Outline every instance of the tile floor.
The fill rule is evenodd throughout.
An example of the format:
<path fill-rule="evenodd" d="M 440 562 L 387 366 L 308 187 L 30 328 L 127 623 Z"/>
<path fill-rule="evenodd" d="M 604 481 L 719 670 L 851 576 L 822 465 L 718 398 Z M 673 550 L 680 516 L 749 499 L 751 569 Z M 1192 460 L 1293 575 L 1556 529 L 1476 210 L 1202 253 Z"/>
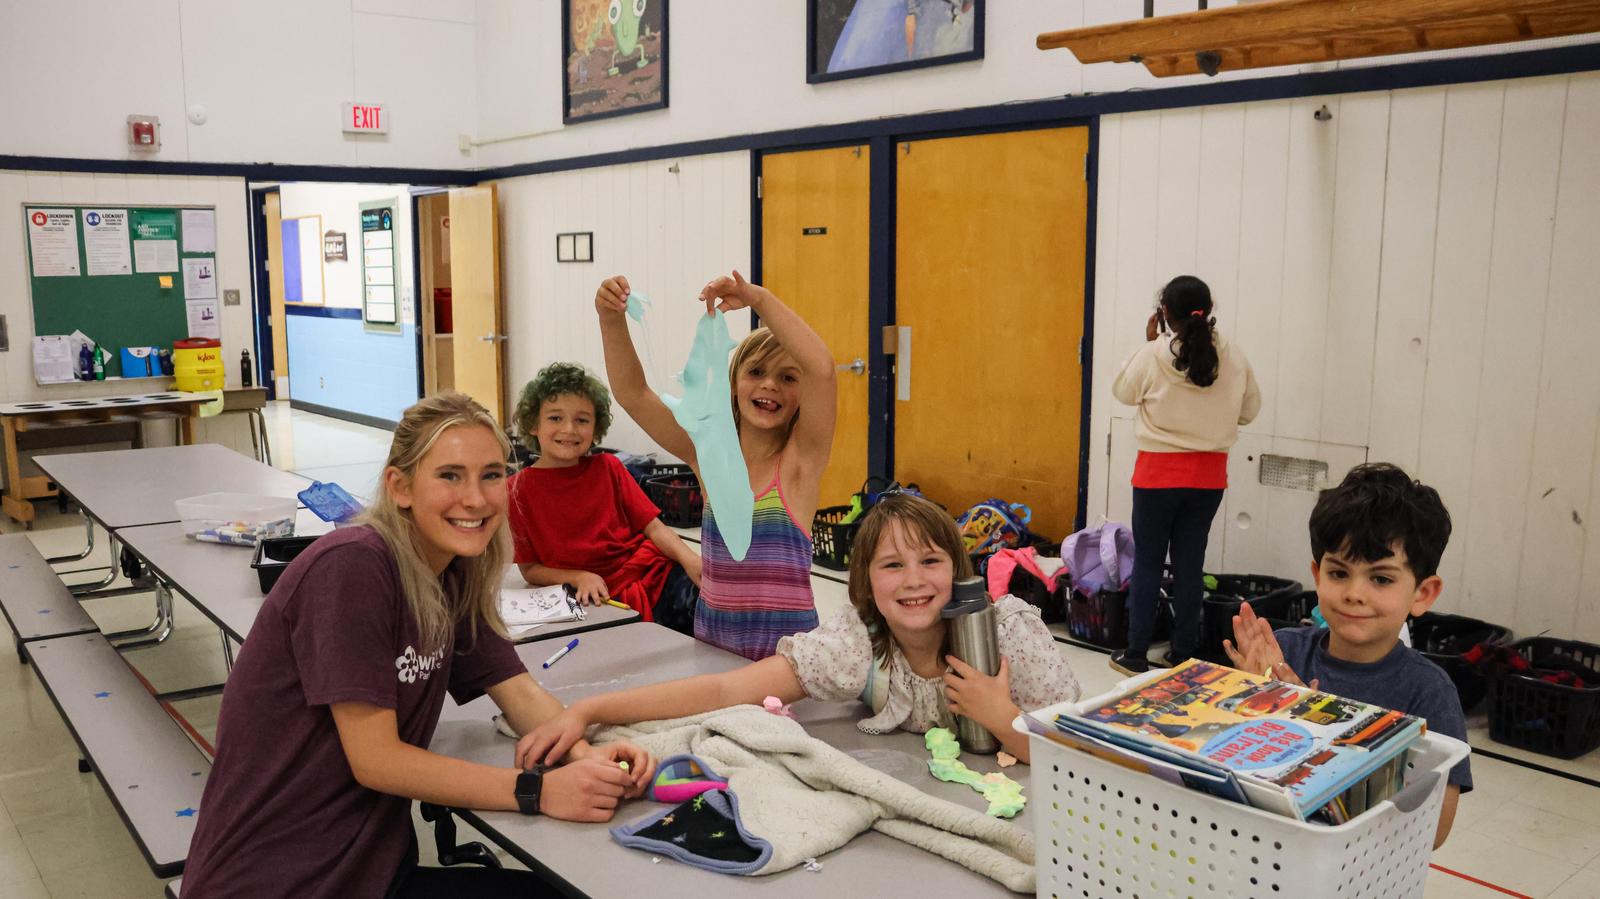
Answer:
<path fill-rule="evenodd" d="M 30 668 L 19 664 L 10 639 L 0 640 L 0 825 L 0 898 L 159 897 L 163 882 L 153 877 L 94 776 L 76 772 L 77 747 Z M 1473 761 L 1477 790 L 1463 799 L 1452 836 L 1433 858 L 1437 868 L 1429 876 L 1426 899 L 1521 896 L 1555 899 L 1600 899 L 1600 788 L 1479 754 Z M 335 480 L 359 496 L 370 496 L 390 439 L 386 432 L 287 409 L 287 404 L 272 404 L 266 412 L 277 465 L 322 480 Z M 129 657 L 160 691 L 222 681 L 224 670 L 215 628 L 178 597 L 177 628 L 165 645 L 131 652 Z M 53 504 L 44 503 L 32 538 L 48 556 L 80 548 L 83 530 L 77 516 L 59 516 Z M 148 598 L 133 596 L 91 601 L 87 607 L 104 629 L 146 624 L 152 611 Z M 1087 692 L 1106 690 L 1121 677 L 1106 666 L 1104 654 L 1063 643 L 1059 646 Z M 1490 743 L 1479 719 L 1471 736 L 1475 746 L 1600 781 L 1600 751 L 1568 764 Z M 178 710 L 209 739 L 214 738 L 219 696 L 178 702 Z M 820 613 L 826 615 L 847 602 L 842 582 L 819 575 L 814 580 Z M 94 557 L 61 569 L 87 569 L 106 560 L 103 534 Z M 418 829 L 425 860 L 431 860 L 431 828 Z M 66 573 L 68 582 L 95 580 L 98 572 Z M 0 522 L 0 532 L 17 530 L 8 519 Z M 462 839 L 474 839 L 471 828 L 461 827 Z"/>

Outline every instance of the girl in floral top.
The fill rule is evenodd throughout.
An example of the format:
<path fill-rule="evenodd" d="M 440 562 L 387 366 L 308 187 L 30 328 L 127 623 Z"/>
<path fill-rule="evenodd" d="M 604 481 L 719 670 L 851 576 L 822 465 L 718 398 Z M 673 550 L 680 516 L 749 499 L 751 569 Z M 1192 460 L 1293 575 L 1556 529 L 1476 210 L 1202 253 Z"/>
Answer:
<path fill-rule="evenodd" d="M 987 677 L 949 654 L 946 623 L 939 613 L 950 600 L 954 579 L 971 575 L 971 565 L 952 519 L 936 505 L 915 495 L 888 495 L 862 519 L 854 543 L 849 580 L 850 607 L 814 630 L 781 639 L 774 656 L 735 670 L 582 699 L 520 740 L 517 756 L 520 765 L 561 757 L 593 724 L 623 724 L 649 719 L 670 719 L 739 704 L 754 704 L 772 695 L 787 703 L 808 697 L 826 701 L 861 700 L 871 713 L 857 724 L 864 733 L 879 734 L 901 729 L 921 733 L 935 726 L 952 727 L 957 713 L 974 719 L 996 736 L 1006 751 L 1027 762 L 1029 742 L 1009 725 L 1018 712 L 1078 698 L 1080 689 L 1035 608 L 1009 594 L 996 602 L 1001 663 L 997 675 Z"/>

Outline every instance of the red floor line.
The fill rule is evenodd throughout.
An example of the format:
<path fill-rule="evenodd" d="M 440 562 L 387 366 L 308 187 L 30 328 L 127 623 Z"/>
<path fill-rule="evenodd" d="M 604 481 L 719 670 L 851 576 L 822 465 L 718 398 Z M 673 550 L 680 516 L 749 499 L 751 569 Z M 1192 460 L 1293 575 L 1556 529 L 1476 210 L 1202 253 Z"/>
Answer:
<path fill-rule="evenodd" d="M 1435 864 L 1430 864 L 1431 868 L 1476 884 L 1519 899 L 1535 899 L 1525 894 L 1519 893 L 1472 876 Z"/>
<path fill-rule="evenodd" d="M 216 752 L 213 746 L 170 702 L 158 700 L 162 707 L 174 720 L 197 744 L 208 757 L 214 760 Z M 157 697 L 158 693 L 148 679 L 124 658 L 123 660 L 130 670 L 153 697 Z"/>

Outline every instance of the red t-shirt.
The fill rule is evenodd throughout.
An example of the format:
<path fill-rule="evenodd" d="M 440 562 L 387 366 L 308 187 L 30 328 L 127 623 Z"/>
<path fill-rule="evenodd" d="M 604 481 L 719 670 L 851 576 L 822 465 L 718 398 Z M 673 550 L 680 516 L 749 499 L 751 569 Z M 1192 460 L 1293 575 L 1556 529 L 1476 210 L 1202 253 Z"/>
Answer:
<path fill-rule="evenodd" d="M 1150 489 L 1173 488 L 1226 489 L 1228 452 L 1153 452 L 1141 450 L 1137 455 L 1132 481 L 1132 487 Z"/>
<path fill-rule="evenodd" d="M 612 579 L 645 540 L 644 529 L 660 512 L 614 455 L 603 453 L 583 457 L 576 465 L 565 468 L 526 468 L 510 480 L 509 519 L 517 564 L 540 564 L 551 568 L 590 571 L 602 577 L 612 587 Z"/>
<path fill-rule="evenodd" d="M 339 529 L 319 539 L 290 565 L 263 604 L 226 684 L 217 731 L 217 754 L 203 796 L 184 876 L 184 899 L 214 896 L 383 896 L 401 867 L 416 855 L 409 800 L 361 787 L 349 767 L 328 705 L 356 700 L 396 711 L 399 737 L 408 744 L 428 747 L 447 692 L 463 704 L 526 669 L 511 644 L 480 625 L 473 643 L 464 625 L 438 653 L 420 656 L 418 631 L 401 592 L 394 560 L 384 540 L 370 527 Z"/>

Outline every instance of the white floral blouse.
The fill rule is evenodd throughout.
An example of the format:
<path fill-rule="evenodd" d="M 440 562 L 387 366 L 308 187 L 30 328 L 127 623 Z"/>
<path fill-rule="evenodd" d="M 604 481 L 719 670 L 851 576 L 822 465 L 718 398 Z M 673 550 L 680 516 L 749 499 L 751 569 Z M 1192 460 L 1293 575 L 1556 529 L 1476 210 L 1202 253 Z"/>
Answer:
<path fill-rule="evenodd" d="M 825 701 L 861 700 L 871 707 L 874 715 L 857 723 L 858 728 L 869 734 L 887 733 L 899 728 L 920 734 L 934 727 L 953 727 L 954 719 L 948 708 L 942 677 L 924 678 L 916 675 L 897 645 L 892 643 L 887 661 L 874 662 L 869 632 L 853 607 L 849 607 L 814 630 L 781 638 L 775 651 L 789 661 L 808 697 Z M 996 601 L 998 647 L 1009 664 L 1011 697 L 1019 708 L 1028 711 L 1079 698 L 1080 688 L 1035 607 L 1014 596 L 1007 595 Z"/>

